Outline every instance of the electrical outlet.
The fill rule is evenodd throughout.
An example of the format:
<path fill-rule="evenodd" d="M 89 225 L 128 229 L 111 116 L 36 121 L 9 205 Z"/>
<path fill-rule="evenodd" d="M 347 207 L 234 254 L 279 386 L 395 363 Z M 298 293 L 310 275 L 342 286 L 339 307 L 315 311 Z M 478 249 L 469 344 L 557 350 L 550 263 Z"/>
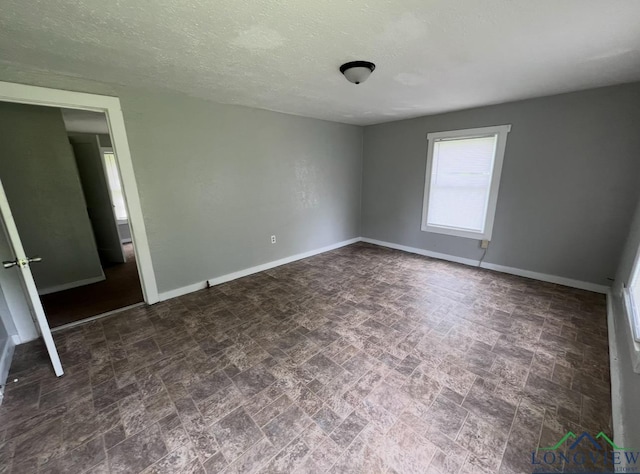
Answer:
<path fill-rule="evenodd" d="M 276 244 L 276 237 L 277 236 L 273 235 L 271 237 L 271 244 Z"/>
<path fill-rule="evenodd" d="M 481 248 L 483 249 L 487 249 L 489 245 L 490 240 L 482 240 L 481 243 Z"/>

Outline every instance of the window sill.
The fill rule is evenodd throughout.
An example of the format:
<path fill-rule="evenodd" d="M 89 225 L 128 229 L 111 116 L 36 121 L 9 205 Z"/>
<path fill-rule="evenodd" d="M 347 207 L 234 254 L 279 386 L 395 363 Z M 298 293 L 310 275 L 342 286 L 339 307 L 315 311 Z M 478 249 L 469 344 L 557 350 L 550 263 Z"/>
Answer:
<path fill-rule="evenodd" d="M 422 232 L 427 232 L 436 233 L 453 236 L 472 239 L 477 240 L 491 240 L 491 236 L 489 232 L 482 233 L 459 229 L 453 228 L 434 226 L 429 225 L 425 225 L 421 227 Z"/>

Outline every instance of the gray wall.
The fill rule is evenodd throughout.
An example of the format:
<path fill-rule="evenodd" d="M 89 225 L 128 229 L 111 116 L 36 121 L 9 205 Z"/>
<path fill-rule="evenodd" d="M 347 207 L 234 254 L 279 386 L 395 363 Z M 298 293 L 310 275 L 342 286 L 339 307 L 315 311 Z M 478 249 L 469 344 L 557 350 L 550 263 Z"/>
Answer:
<path fill-rule="evenodd" d="M 635 83 L 414 119 L 366 127 L 364 133 L 364 166 L 362 222 L 363 236 L 470 259 L 479 259 L 482 254 L 478 241 L 420 231 L 427 148 L 426 133 L 431 132 L 506 124 L 512 124 L 512 130 L 508 137 L 492 239 L 485 262 L 606 285 L 610 284 L 606 277 L 614 277 L 629 222 L 633 213 L 640 171 L 640 84 Z"/>
<path fill-rule="evenodd" d="M 249 108 L 217 104 L 163 90 L 135 89 L 21 70 L 3 64 L 0 68 L 0 80 L 118 96 L 121 102 L 159 291 L 163 292 L 253 266 L 360 236 L 360 207 L 362 168 L 362 128 Z M 277 245 L 270 244 L 271 234 L 277 234 Z"/>
<path fill-rule="evenodd" d="M 162 292 L 359 236 L 360 190 L 362 158 L 362 128 L 260 110 L 211 103 L 206 101 L 166 94 L 126 94 L 121 96 L 126 125 L 159 287 Z M 277 235 L 277 245 L 269 243 L 272 234 Z"/>
<path fill-rule="evenodd" d="M 59 109 L 0 102 L 0 140 L 2 151 L 0 163 L 0 175 L 27 255 L 38 255 L 43 258 L 43 262 L 31 266 L 39 291 L 82 280 L 103 276 L 75 162 Z"/>
<path fill-rule="evenodd" d="M 128 243 L 132 241 L 131 236 L 131 232 L 130 227 L 128 222 L 123 221 L 118 223 L 118 230 L 121 242 L 122 243 Z"/>

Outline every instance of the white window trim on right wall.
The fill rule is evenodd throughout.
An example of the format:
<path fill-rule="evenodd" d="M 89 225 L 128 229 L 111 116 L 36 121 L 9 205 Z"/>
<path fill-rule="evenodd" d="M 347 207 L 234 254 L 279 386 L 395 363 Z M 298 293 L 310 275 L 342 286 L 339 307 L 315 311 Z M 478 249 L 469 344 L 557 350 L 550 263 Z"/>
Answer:
<path fill-rule="evenodd" d="M 431 133 L 427 134 L 428 145 L 422 217 L 421 230 L 427 232 L 431 232 L 480 240 L 491 240 L 503 162 L 506 145 L 507 135 L 511 129 L 511 125 L 496 126 L 468 129 Z M 432 178 L 432 172 L 434 145 L 437 141 L 455 139 L 488 137 L 489 136 L 497 136 L 497 140 L 486 212 L 483 232 L 479 232 L 449 227 L 428 225 L 428 217 L 430 186 Z"/>
<path fill-rule="evenodd" d="M 631 330 L 631 334 L 635 344 L 640 344 L 640 301 L 636 301 L 633 295 L 635 285 L 640 285 L 640 248 L 639 248 L 634 259 L 631 275 L 627 284 L 623 284 L 623 294 L 625 306 Z"/>

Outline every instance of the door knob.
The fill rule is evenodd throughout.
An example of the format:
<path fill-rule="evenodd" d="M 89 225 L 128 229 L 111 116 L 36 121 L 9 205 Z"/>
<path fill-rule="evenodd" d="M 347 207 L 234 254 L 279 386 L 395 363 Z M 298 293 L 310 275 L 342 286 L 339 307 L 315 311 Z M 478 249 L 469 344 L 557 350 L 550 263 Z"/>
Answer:
<path fill-rule="evenodd" d="M 29 257 L 25 259 L 17 259 L 9 261 L 3 261 L 2 263 L 4 268 L 10 268 L 14 266 L 19 266 L 23 267 L 33 262 L 41 262 L 43 258 L 36 256 L 34 257 Z"/>

